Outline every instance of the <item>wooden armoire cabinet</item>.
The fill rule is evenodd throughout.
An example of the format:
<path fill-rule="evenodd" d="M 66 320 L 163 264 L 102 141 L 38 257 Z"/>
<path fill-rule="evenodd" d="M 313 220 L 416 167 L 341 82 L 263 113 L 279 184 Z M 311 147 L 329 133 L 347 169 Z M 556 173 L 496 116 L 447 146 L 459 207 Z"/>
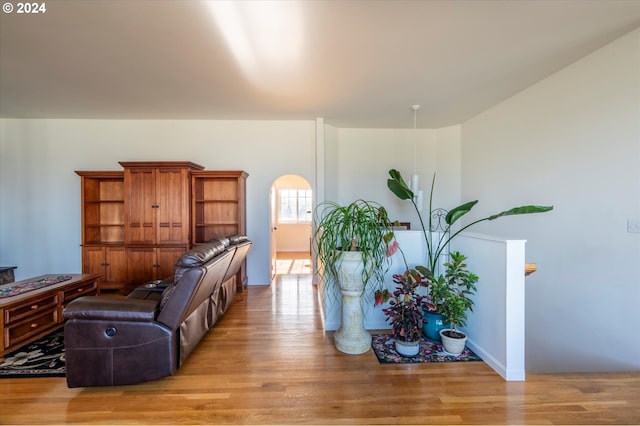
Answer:
<path fill-rule="evenodd" d="M 124 171 L 76 171 L 81 178 L 82 212 L 82 273 L 101 273 L 100 289 L 115 289 L 126 293 L 140 284 L 170 276 L 173 272 L 176 260 L 193 245 L 215 238 L 246 233 L 245 184 L 247 174 L 242 171 L 205 171 L 202 166 L 189 162 L 119 162 Z M 238 289 L 242 290 L 247 285 L 246 266 L 242 266 L 237 278 Z"/>

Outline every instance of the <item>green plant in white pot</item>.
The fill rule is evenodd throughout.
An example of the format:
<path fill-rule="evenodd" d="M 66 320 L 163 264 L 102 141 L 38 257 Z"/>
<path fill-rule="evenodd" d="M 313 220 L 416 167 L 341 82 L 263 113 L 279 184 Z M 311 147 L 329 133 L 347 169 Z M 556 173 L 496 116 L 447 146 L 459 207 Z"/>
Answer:
<path fill-rule="evenodd" d="M 467 312 L 473 310 L 473 301 L 472 297 L 476 290 L 476 285 L 479 277 L 467 270 L 466 257 L 459 252 L 451 252 L 450 256 L 451 260 L 445 263 L 445 273 L 432 282 L 426 304 L 428 310 L 433 311 L 437 310 L 450 324 L 451 328 L 438 331 L 445 351 L 458 355 L 465 349 L 467 335 L 456 328 L 466 325 Z"/>
<path fill-rule="evenodd" d="M 367 352 L 371 346 L 371 335 L 365 330 L 361 299 L 365 291 L 381 288 L 385 274 L 389 268 L 390 260 L 387 254 L 387 245 L 394 235 L 389 229 L 389 220 L 386 210 L 379 203 L 362 200 L 357 200 L 344 206 L 332 201 L 323 202 L 316 208 L 314 216 L 315 229 L 313 237 L 318 263 L 318 271 L 323 280 L 327 292 L 330 293 L 333 285 L 339 285 L 342 296 L 342 322 L 340 328 L 334 333 L 334 339 L 337 349 L 345 353 L 356 354 Z"/>

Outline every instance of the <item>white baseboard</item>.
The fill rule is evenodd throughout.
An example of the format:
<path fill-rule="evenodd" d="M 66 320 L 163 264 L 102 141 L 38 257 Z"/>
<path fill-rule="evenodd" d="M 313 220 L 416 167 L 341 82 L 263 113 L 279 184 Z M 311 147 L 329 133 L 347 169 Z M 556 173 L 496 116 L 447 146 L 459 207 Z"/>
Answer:
<path fill-rule="evenodd" d="M 468 338 L 467 342 L 467 346 L 479 356 L 482 360 L 507 381 L 525 381 L 526 377 L 526 371 L 519 369 L 515 370 L 513 369 L 509 369 L 502 363 L 497 360 L 483 348 L 479 346 L 472 340 Z"/>

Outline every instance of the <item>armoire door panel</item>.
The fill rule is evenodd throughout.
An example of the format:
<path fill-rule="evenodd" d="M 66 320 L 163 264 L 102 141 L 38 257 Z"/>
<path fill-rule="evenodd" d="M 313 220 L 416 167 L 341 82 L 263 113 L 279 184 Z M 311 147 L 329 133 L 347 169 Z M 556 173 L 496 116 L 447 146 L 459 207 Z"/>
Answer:
<path fill-rule="evenodd" d="M 106 281 L 113 283 L 125 283 L 128 277 L 127 262 L 126 249 L 123 247 L 106 247 L 105 250 L 106 272 Z"/>
<path fill-rule="evenodd" d="M 127 248 L 128 268 L 128 280 L 130 284 L 134 286 L 148 282 L 154 279 L 154 275 L 156 262 L 156 257 L 155 248 L 149 247 L 142 248 Z"/>
<path fill-rule="evenodd" d="M 157 213 L 157 244 L 180 244 L 188 243 L 189 239 L 189 177 L 187 169 L 158 169 L 156 177 L 156 201 L 158 206 Z"/>
<path fill-rule="evenodd" d="M 114 289 L 121 290 L 127 281 L 128 276 L 126 251 L 124 246 L 85 246 L 83 249 L 82 269 L 83 273 L 98 274 L 102 275 L 99 281 L 101 290 L 106 289 Z"/>
<path fill-rule="evenodd" d="M 86 274 L 103 274 L 102 280 L 106 280 L 106 277 L 104 277 L 105 269 L 105 259 L 104 248 L 100 246 L 93 247 L 94 246 L 83 247 L 82 272 Z"/>
<path fill-rule="evenodd" d="M 133 170 L 127 169 L 125 172 L 125 191 L 130 195 L 125 201 L 126 226 L 127 224 L 126 241 L 130 244 L 151 244 L 155 243 L 156 237 L 156 212 L 158 208 L 155 201 L 156 186 L 154 169 L 137 169 Z"/>

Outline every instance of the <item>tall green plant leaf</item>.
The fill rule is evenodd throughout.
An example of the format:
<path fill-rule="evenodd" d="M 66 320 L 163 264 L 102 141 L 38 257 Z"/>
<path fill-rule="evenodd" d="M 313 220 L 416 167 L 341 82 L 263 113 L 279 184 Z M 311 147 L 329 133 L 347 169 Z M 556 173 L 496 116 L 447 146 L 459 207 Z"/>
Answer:
<path fill-rule="evenodd" d="M 388 172 L 391 178 L 387 180 L 388 187 L 398 198 L 402 200 L 406 200 L 413 199 L 414 194 L 408 186 L 402 177 L 399 171 L 392 169 Z"/>
<path fill-rule="evenodd" d="M 454 208 L 447 213 L 445 220 L 448 225 L 452 225 L 454 223 L 460 218 L 470 211 L 478 202 L 478 200 L 474 200 L 463 204 Z"/>
<path fill-rule="evenodd" d="M 497 214 L 492 215 L 486 218 L 488 220 L 494 220 L 498 218 L 503 216 L 516 215 L 536 213 L 541 213 L 549 211 L 553 209 L 553 206 L 543 206 L 527 205 L 525 206 L 515 207 L 509 210 L 504 211 Z"/>

